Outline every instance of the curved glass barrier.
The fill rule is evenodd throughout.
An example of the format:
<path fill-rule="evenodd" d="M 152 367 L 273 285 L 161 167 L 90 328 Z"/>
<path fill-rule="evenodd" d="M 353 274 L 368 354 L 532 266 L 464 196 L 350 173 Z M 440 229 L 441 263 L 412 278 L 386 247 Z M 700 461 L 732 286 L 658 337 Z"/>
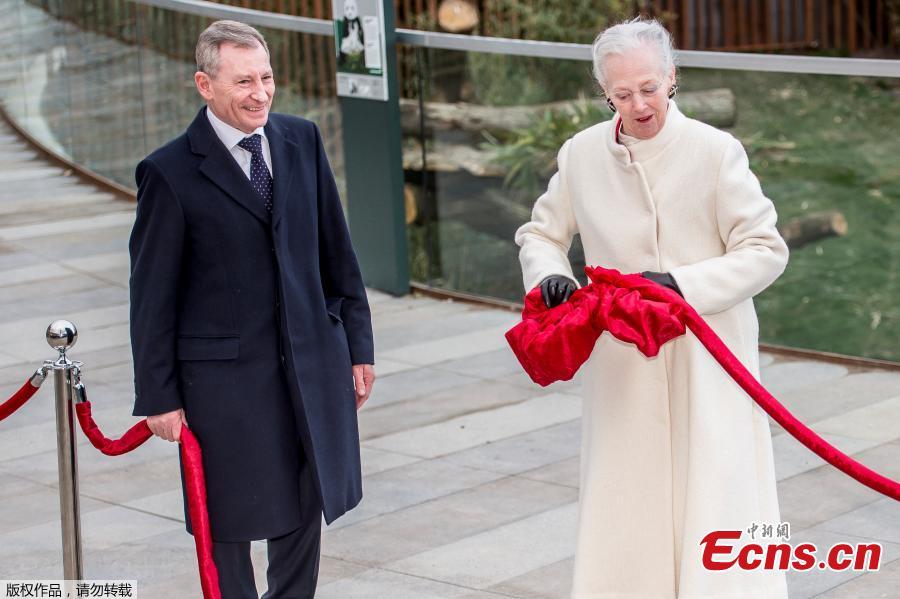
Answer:
<path fill-rule="evenodd" d="M 688 114 L 729 131 L 745 144 L 754 171 L 778 210 L 780 228 L 792 247 L 790 264 L 782 277 L 756 299 L 763 342 L 900 362 L 900 210 L 900 137 L 900 81 L 892 79 L 697 69 L 681 69 L 678 104 Z M 555 169 L 556 152 L 565 139 L 589 125 L 612 116 L 598 100 L 587 62 L 418 49 L 409 51 L 422 81 L 405 87 L 421 89 L 425 127 L 419 127 L 419 101 L 405 103 L 404 140 L 411 264 L 414 278 L 434 287 L 520 302 L 523 294 L 514 231 L 529 219 L 531 207 Z M 576 274 L 584 263 L 577 238 L 570 255 Z"/>
<path fill-rule="evenodd" d="M 3 26 L 0 43 L 3 71 L 2 101 L 9 116 L 48 148 L 124 186 L 135 188 L 133 174 L 136 163 L 148 153 L 183 132 L 203 103 L 194 87 L 194 49 L 198 35 L 211 20 L 125 0 L 0 0 Z M 335 94 L 333 40 L 329 37 L 260 28 L 268 42 L 278 85 L 274 105 L 276 111 L 306 116 L 319 124 L 338 183 L 342 186 L 344 169 L 339 111 Z"/>

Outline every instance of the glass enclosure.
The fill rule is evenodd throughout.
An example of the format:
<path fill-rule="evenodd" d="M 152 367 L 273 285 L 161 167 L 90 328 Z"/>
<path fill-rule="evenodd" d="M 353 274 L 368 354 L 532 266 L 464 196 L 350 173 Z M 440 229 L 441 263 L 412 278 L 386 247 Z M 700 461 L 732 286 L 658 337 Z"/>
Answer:
<path fill-rule="evenodd" d="M 779 211 L 779 225 L 793 248 L 786 273 L 757 299 L 763 342 L 900 362 L 900 136 L 900 79 L 790 74 L 686 68 L 680 71 L 678 103 L 685 113 L 733 133 L 746 146 L 753 170 Z M 553 173 L 557 148 L 577 131 L 612 116 L 599 100 L 588 62 L 400 46 L 398 51 L 401 92 L 403 162 L 411 273 L 414 280 L 441 289 L 520 302 L 523 292 L 513 232 L 529 219 L 531 207 Z M 133 167 L 146 154 L 183 131 L 201 105 L 193 85 L 195 39 L 210 20 L 124 0 L 0 0 L 0 94 L 6 114 L 44 145 L 110 179 L 133 188 Z M 345 179 L 339 106 L 335 95 L 333 38 L 265 29 L 278 84 L 275 110 L 312 118 L 321 128 L 339 184 Z M 576 272 L 585 264 L 577 238 L 570 255 Z"/>

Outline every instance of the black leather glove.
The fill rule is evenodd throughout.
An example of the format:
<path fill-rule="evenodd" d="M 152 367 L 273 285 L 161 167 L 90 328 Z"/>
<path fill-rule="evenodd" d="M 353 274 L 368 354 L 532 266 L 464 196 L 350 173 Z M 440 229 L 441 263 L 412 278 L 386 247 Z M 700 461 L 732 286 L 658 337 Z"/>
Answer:
<path fill-rule="evenodd" d="M 540 286 L 542 298 L 545 304 L 548 308 L 552 308 L 568 300 L 571 295 L 577 288 L 577 283 L 567 277 L 560 275 L 551 275 L 541 281 Z"/>
<path fill-rule="evenodd" d="M 683 297 L 682 293 L 674 278 L 668 273 L 662 273 L 650 271 L 646 271 L 641 273 L 643 277 L 658 284 L 666 287 L 674 291 Z"/>

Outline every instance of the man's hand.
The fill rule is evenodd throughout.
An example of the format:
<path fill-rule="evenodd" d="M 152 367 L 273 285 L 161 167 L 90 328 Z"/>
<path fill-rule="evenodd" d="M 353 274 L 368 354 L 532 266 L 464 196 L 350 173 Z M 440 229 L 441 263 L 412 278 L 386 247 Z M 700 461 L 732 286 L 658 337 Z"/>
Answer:
<path fill-rule="evenodd" d="M 354 385 L 356 392 L 356 399 L 357 409 L 360 409 L 369 397 L 375 380 L 375 374 L 373 365 L 368 364 L 352 365 Z"/>
<path fill-rule="evenodd" d="M 153 434 L 165 440 L 172 442 L 179 442 L 182 426 L 187 424 L 183 409 L 180 409 L 166 413 L 147 417 L 147 424 Z"/>

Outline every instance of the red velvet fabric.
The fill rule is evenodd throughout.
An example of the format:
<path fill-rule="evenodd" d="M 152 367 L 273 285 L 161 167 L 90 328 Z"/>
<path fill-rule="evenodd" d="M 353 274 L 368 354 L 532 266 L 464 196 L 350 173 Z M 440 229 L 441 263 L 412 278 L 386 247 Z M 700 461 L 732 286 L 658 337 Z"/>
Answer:
<path fill-rule="evenodd" d="M 107 456 L 117 456 L 131 451 L 142 444 L 150 438 L 152 434 L 145 420 L 142 420 L 130 428 L 120 439 L 114 440 L 105 437 L 92 418 L 90 402 L 75 403 L 76 415 L 83 431 L 94 447 Z"/>
<path fill-rule="evenodd" d="M 213 559 L 211 531 L 207 508 L 207 499 L 201 449 L 195 435 L 184 425 L 181 432 L 181 454 L 189 503 L 188 508 L 195 539 L 196 550 L 204 599 L 221 599 L 217 568 Z"/>
<path fill-rule="evenodd" d="M 606 330 L 619 339 L 636 345 L 641 352 L 650 357 L 657 355 L 661 346 L 668 341 L 683 334 L 685 327 L 680 316 L 683 308 L 672 296 L 679 297 L 676 293 L 638 275 L 624 275 L 615 270 L 587 267 L 585 271 L 591 280 L 590 284 L 575 291 L 568 301 L 551 310 L 546 308 L 537 287 L 527 294 L 521 322 L 505 334 L 507 340 L 526 371 L 536 383 L 545 386 L 560 380 L 570 380 L 589 357 L 599 336 Z"/>
<path fill-rule="evenodd" d="M 523 367 L 535 382 L 543 386 L 559 380 L 569 380 L 589 357 L 598 338 L 605 330 L 621 341 L 634 344 L 648 358 L 657 355 L 661 346 L 689 329 L 736 382 L 783 428 L 821 458 L 858 481 L 891 498 L 900 501 L 900 484 L 868 468 L 835 448 L 795 417 L 767 391 L 733 354 L 696 311 L 675 292 L 636 275 L 595 267 L 587 267 L 585 271 L 591 282 L 573 293 L 569 301 L 549 310 L 543 304 L 539 288 L 531 289 L 526 298 L 521 322 L 507 332 L 506 338 Z"/>
<path fill-rule="evenodd" d="M 32 385 L 29 379 L 12 397 L 0 405 L 0 421 L 5 419 L 17 410 L 23 405 L 36 393 L 39 388 Z"/>
<path fill-rule="evenodd" d="M 196 438 L 187 427 L 183 425 L 181 433 L 181 454 L 188 500 L 188 508 L 193 528 L 202 591 L 204 599 L 221 599 L 217 569 L 212 557 L 212 541 L 207 508 L 207 500 L 201 450 Z M 94 447 L 106 455 L 115 456 L 127 453 L 144 443 L 152 434 L 145 420 L 140 421 L 128 430 L 120 439 L 114 440 L 105 437 L 93 419 L 90 402 L 75 404 L 76 415 L 83 431 Z"/>

